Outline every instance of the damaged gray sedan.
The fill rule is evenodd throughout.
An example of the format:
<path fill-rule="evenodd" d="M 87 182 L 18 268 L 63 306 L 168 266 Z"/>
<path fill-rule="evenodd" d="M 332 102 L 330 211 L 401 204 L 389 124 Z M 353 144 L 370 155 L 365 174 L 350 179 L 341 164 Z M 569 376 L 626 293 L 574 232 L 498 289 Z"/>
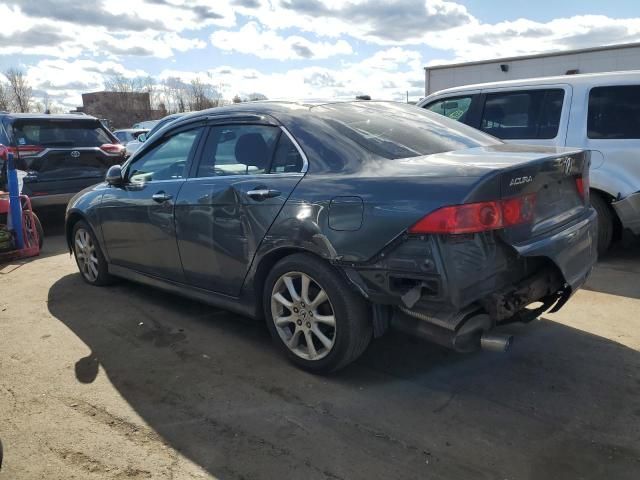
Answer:
<path fill-rule="evenodd" d="M 459 123 L 418 108 L 395 103 L 363 101 L 359 102 L 313 104 L 278 102 L 255 102 L 194 113 L 161 128 L 127 164 L 110 168 L 106 181 L 80 193 L 68 204 L 66 226 L 67 238 L 85 282 L 102 286 L 120 276 L 252 317 L 264 317 L 275 342 L 295 365 L 316 372 L 335 371 L 356 359 L 373 339 L 393 327 L 464 352 L 478 348 L 505 349 L 511 338 L 495 333 L 494 327 L 511 322 L 528 322 L 547 310 L 558 310 L 585 281 L 595 261 L 596 215 L 588 200 L 588 151 L 508 145 Z"/>

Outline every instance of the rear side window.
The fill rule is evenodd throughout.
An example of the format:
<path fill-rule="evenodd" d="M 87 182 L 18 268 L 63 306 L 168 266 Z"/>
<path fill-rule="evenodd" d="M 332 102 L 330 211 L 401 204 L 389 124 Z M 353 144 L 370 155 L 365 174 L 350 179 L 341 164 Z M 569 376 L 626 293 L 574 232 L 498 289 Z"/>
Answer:
<path fill-rule="evenodd" d="M 129 141 L 133 140 L 133 135 L 129 132 L 114 132 L 114 134 L 118 139 L 120 142 L 124 144 L 129 142 Z"/>
<path fill-rule="evenodd" d="M 544 89 L 542 90 L 518 91 L 487 94 L 483 111 L 480 128 L 485 132 L 502 139 L 551 139 L 557 136 L 564 98 L 564 89 Z"/>
<path fill-rule="evenodd" d="M 298 150 L 289 137 L 283 133 L 280 136 L 274 155 L 273 161 L 269 173 L 297 173 L 302 171 L 303 165 L 303 159 Z"/>
<path fill-rule="evenodd" d="M 367 151 L 384 158 L 397 159 L 413 157 L 463 149 L 498 144 L 499 141 L 459 122 L 435 114 L 422 108 L 393 102 L 370 102 L 336 103 L 314 107 L 313 111 L 337 132 L 354 142 Z"/>
<path fill-rule="evenodd" d="M 467 123 L 467 114 L 472 102 L 472 96 L 464 96 L 462 97 L 456 97 L 439 100 L 426 106 L 427 109 L 433 112 L 464 123 Z"/>
<path fill-rule="evenodd" d="M 632 85 L 630 86 L 618 86 L 596 87 L 591 89 L 589 96 L 587 131 L 588 138 L 593 139 L 640 139 L 640 86 Z"/>
<path fill-rule="evenodd" d="M 15 141 L 17 145 L 37 145 L 45 147 L 96 147 L 113 142 L 112 138 L 98 122 L 92 122 L 69 120 L 29 120 L 14 123 L 14 130 Z"/>

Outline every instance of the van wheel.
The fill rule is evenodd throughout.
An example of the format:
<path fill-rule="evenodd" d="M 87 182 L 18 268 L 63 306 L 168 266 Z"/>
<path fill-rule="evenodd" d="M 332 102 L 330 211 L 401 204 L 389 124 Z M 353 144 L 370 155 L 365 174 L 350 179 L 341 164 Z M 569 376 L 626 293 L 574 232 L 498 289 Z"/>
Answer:
<path fill-rule="evenodd" d="M 614 223 L 613 213 L 610 204 L 598 193 L 591 192 L 590 197 L 592 206 L 594 207 L 598 215 L 598 226 L 597 245 L 598 255 L 601 256 L 607 252 L 612 242 Z"/>
<path fill-rule="evenodd" d="M 273 339 L 292 362 L 303 369 L 318 373 L 328 373 L 344 367 L 362 354 L 372 339 L 372 326 L 368 313 L 367 304 L 363 297 L 352 291 L 343 278 L 329 265 L 314 256 L 305 254 L 294 254 L 281 260 L 272 269 L 265 282 L 263 299 L 267 324 Z"/>

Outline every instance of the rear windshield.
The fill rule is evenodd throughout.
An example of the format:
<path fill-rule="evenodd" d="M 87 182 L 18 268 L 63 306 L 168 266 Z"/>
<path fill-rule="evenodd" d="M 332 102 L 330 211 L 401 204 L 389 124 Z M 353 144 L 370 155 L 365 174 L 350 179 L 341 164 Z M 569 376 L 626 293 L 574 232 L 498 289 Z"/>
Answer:
<path fill-rule="evenodd" d="M 414 106 L 390 102 L 358 102 L 356 103 L 338 103 L 314 107 L 314 111 L 338 132 L 346 136 L 371 153 L 390 159 L 398 159 L 503 143 L 497 139 L 458 122 Z"/>
<path fill-rule="evenodd" d="M 55 120 L 26 120 L 15 122 L 13 128 L 16 145 L 39 145 L 45 147 L 93 147 L 113 142 L 109 135 L 98 122 L 92 122 L 72 120 Z"/>

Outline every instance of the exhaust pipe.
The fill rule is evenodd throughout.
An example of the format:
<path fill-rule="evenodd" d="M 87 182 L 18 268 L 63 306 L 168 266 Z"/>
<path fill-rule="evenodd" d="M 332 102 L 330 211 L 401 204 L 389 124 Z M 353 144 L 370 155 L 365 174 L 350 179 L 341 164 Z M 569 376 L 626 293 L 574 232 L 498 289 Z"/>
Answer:
<path fill-rule="evenodd" d="M 462 353 L 471 352 L 480 348 L 484 350 L 498 352 L 506 352 L 510 347 L 513 341 L 513 335 L 491 333 L 491 320 L 487 314 L 480 313 L 472 314 L 463 319 L 461 327 L 457 331 L 445 328 L 434 323 L 430 317 L 419 312 L 415 312 L 399 306 L 399 311 L 392 317 L 391 326 L 407 334 L 427 340 L 455 350 Z"/>
<path fill-rule="evenodd" d="M 483 350 L 498 352 L 505 352 L 509 350 L 513 341 L 513 336 L 509 335 L 489 333 L 483 333 L 480 339 L 480 345 Z"/>

